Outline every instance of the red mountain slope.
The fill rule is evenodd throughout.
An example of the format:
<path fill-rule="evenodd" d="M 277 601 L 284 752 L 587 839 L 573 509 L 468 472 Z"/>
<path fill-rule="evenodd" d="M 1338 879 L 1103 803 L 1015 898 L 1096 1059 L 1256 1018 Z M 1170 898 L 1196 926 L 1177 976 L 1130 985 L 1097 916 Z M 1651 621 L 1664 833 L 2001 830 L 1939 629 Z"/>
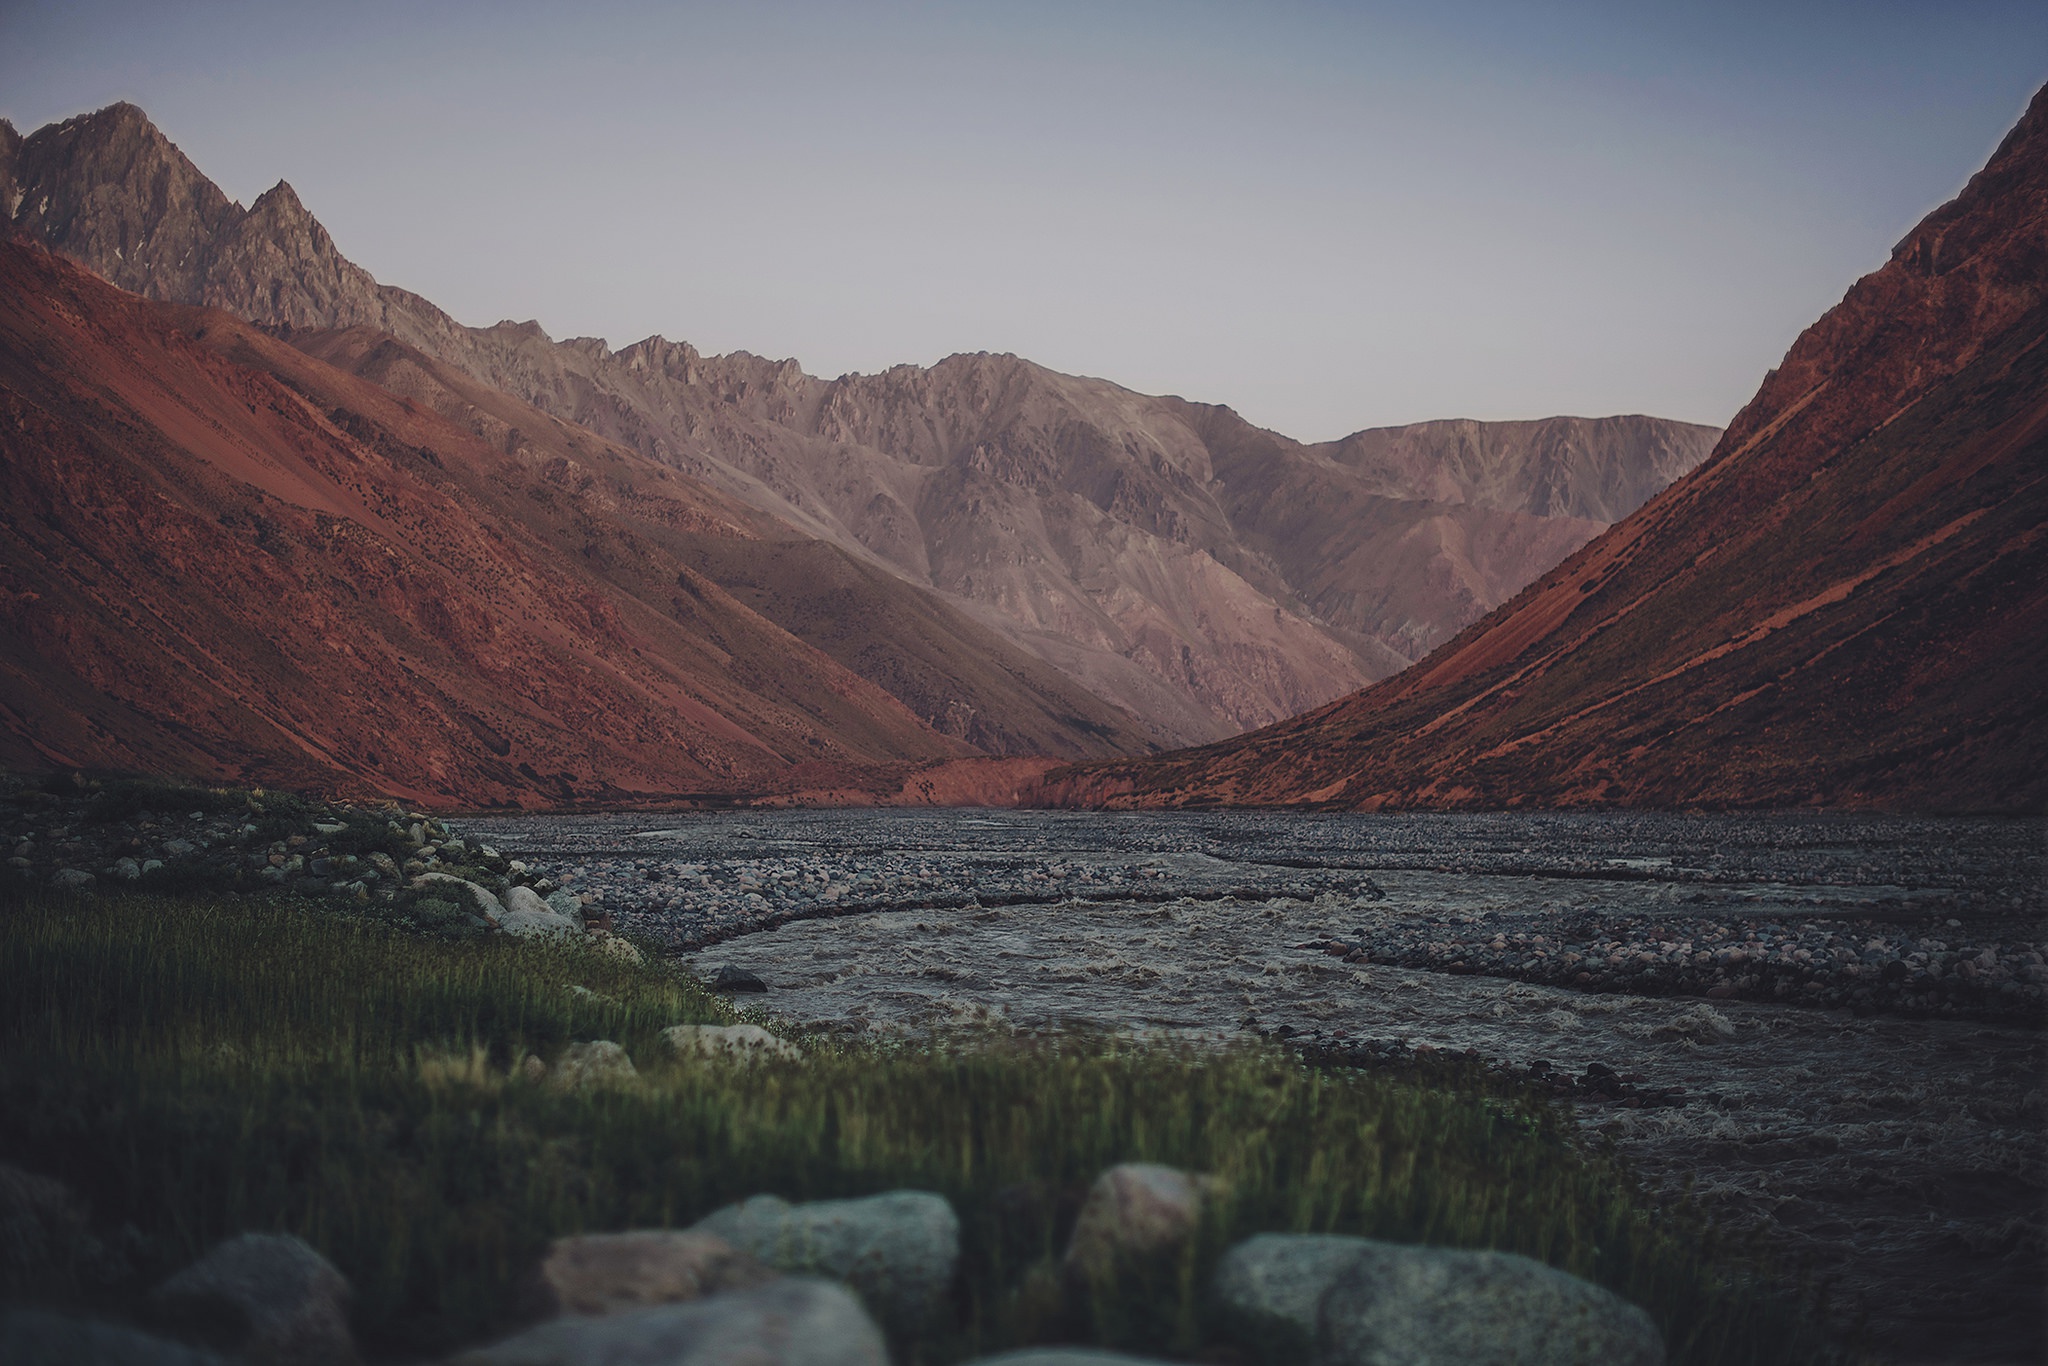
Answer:
<path fill-rule="evenodd" d="M 2048 91 L 2042 93 L 1984 170 L 1798 340 L 1704 465 L 1489 616 L 1398 677 L 1307 715 L 1232 741 L 1161 758 L 1052 775 L 1059 800 L 1115 804 L 1316 803 L 1365 808 L 1542 805 L 1821 805 L 2040 811 L 2048 800 Z"/>
<path fill-rule="evenodd" d="M 0 243 L 0 765 L 103 766 L 473 804 L 607 800 L 849 779 L 879 763 L 949 758 L 969 750 L 918 721 L 901 703 L 741 604 L 661 543 L 657 531 L 708 540 L 756 538 L 756 514 L 665 470 L 636 483 L 607 468 L 604 444 L 570 429 L 552 439 L 587 442 L 587 466 L 558 456 L 521 462 L 412 403 L 313 359 L 223 314 L 147 303 L 36 247 Z M 623 525 L 553 545 L 596 523 L 595 508 L 623 509 Z"/>

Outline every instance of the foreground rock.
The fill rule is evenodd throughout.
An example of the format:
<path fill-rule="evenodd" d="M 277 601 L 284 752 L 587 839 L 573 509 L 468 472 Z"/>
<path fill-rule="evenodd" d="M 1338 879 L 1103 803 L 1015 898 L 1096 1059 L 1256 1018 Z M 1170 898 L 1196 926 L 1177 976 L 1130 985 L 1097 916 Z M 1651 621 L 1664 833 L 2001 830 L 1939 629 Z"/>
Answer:
<path fill-rule="evenodd" d="M 581 938 L 586 932 L 580 914 L 574 917 L 562 913 L 529 886 L 515 885 L 507 889 L 502 912 L 498 919 L 498 927 L 509 936 L 517 938 Z"/>
<path fill-rule="evenodd" d="M 1602 1288 L 1516 1254 L 1421 1247 L 1326 1235 L 1258 1235 L 1230 1249 L 1216 1269 L 1215 1297 L 1237 1341 L 1275 1361 L 1310 1355 L 1325 1366 L 1403 1366 L 1452 1361 L 1464 1366 L 1664 1366 L 1664 1342 L 1645 1312 Z"/>
<path fill-rule="evenodd" d="M 594 1317 L 560 1318 L 493 1345 L 459 1354 L 447 1366 L 702 1366 L 889 1366 L 882 1335 L 855 1297 L 841 1286 L 810 1278 L 792 1277 L 691 1302 Z"/>
<path fill-rule="evenodd" d="M 707 1058 L 749 1062 L 771 1059 L 800 1059 L 803 1055 L 794 1045 L 759 1026 L 743 1024 L 733 1026 L 679 1025 L 663 1030 L 660 1036 L 666 1046 L 679 1058 Z"/>
<path fill-rule="evenodd" d="M 556 1085 L 568 1090 L 621 1084 L 632 1080 L 638 1075 L 629 1055 L 620 1045 L 607 1039 L 569 1044 L 552 1070 L 544 1073 Z"/>
<path fill-rule="evenodd" d="M 1129 1262 L 1169 1257 L 1189 1245 L 1200 1223 L 1205 1198 L 1214 1186 L 1213 1179 L 1157 1164 L 1132 1163 L 1115 1166 L 1099 1175 L 1081 1208 L 1064 1258 L 1068 1274 L 1092 1281 L 1108 1280 Z"/>
<path fill-rule="evenodd" d="M 72 1318 L 36 1309 L 0 1310 L 0 1362 L 10 1366 L 226 1366 L 221 1358 L 208 1352 L 147 1335 L 116 1325 Z"/>
<path fill-rule="evenodd" d="M 723 1292 L 749 1289 L 775 1279 L 779 1274 L 715 1235 L 694 1231 L 642 1230 L 559 1239 L 553 1242 L 531 1281 L 529 1308 L 536 1318 L 563 1314 L 606 1315 L 666 1304 L 690 1302 Z"/>
<path fill-rule="evenodd" d="M 357 1358 L 347 1319 L 353 1291 L 341 1273 L 301 1239 L 286 1235 L 246 1234 L 220 1244 L 198 1262 L 166 1281 L 150 1295 L 147 1308 L 152 1319 L 177 1336 L 267 1366 L 350 1366 Z"/>
<path fill-rule="evenodd" d="M 944 1197 L 928 1192 L 898 1191 L 865 1198 L 792 1204 L 772 1195 L 760 1195 L 720 1210 L 700 1221 L 694 1230 L 717 1235 L 769 1265 L 785 1272 L 819 1274 L 846 1282 L 892 1331 L 911 1333 L 925 1324 L 941 1303 L 955 1275 L 960 1253 L 960 1223 Z"/>

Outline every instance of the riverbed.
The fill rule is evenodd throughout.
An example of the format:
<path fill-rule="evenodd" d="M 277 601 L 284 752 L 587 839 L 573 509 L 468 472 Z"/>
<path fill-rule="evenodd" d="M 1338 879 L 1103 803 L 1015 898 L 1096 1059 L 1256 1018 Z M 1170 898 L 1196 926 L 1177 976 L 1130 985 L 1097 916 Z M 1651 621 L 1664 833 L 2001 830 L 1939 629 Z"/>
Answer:
<path fill-rule="evenodd" d="M 810 1026 L 853 1033 L 992 1026 L 1031 1030 L 1074 1024 L 1209 1041 L 1255 1032 L 1341 1061 L 1466 1052 L 1554 1091 L 1594 1143 L 1614 1143 L 1651 1188 L 1691 1196 L 1813 1269 L 1843 1323 L 1859 1325 L 1882 1361 L 2042 1361 L 2048 1260 L 2048 1063 L 2040 1017 L 2048 922 L 2040 823 L 1809 815 L 1292 816 L 1267 813 L 1092 814 L 967 811 L 794 812 L 714 815 L 477 818 L 464 826 L 610 912 L 617 928 L 708 977 L 729 963 L 763 979 L 762 1007 Z"/>

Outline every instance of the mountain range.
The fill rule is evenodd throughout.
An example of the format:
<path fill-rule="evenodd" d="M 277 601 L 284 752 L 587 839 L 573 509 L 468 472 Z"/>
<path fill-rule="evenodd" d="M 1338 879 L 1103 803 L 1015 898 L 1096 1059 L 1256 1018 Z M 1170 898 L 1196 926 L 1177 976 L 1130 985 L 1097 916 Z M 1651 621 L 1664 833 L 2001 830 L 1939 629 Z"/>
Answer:
<path fill-rule="evenodd" d="M 134 106 L 117 105 L 22 136 L 0 123 L 0 200 L 10 233 L 74 258 L 122 289 L 166 303 L 218 309 L 440 415 L 503 457 L 529 466 L 552 457 L 535 433 L 556 422 L 581 428 L 580 441 L 718 493 L 768 519 L 757 543 L 713 536 L 678 552 L 696 574 L 897 699 L 930 728 L 985 753 L 1096 757 L 1215 739 L 1288 717 L 1392 674 L 1453 635 L 1704 459 L 1718 431 L 1649 417 L 1422 423 L 1308 445 L 1253 426 L 1225 407 L 1137 394 L 1105 381 L 1062 375 L 1008 355 L 979 354 L 830 380 L 745 353 L 714 357 L 656 336 L 616 350 L 594 338 L 553 341 L 534 322 L 465 328 L 420 295 L 379 283 L 347 258 L 284 182 L 245 208 L 226 197 Z"/>
<path fill-rule="evenodd" d="M 1100 805 L 1316 804 L 1343 808 L 1568 806 L 1751 807 L 1815 806 L 2037 813 L 2048 807 L 2048 90 L 2043 90 L 1982 170 L 1793 344 L 1704 464 L 1402 675 L 1300 717 L 1223 743 L 1158 758 L 1051 773 L 1041 799 Z"/>

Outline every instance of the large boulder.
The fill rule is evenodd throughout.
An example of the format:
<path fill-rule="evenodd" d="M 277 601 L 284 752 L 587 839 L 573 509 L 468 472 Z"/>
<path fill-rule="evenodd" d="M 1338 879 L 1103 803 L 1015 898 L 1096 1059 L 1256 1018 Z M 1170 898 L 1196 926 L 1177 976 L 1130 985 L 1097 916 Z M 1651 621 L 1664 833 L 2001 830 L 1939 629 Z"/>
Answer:
<path fill-rule="evenodd" d="M 1093 1281 L 1110 1277 L 1127 1263 L 1175 1254 L 1189 1243 L 1199 1227 L 1203 1205 L 1214 1185 L 1214 1179 L 1158 1164 L 1126 1162 L 1100 1173 L 1080 1209 L 1064 1259 L 1068 1272 Z"/>
<path fill-rule="evenodd" d="M 353 1291 L 344 1276 L 313 1248 L 294 1236 L 251 1233 L 220 1243 L 199 1261 L 165 1281 L 148 1297 L 147 1310 L 152 1320 L 176 1336 L 264 1366 L 346 1366 L 357 1359 L 347 1317 Z"/>
<path fill-rule="evenodd" d="M 758 1025 L 743 1024 L 731 1026 L 679 1025 L 662 1030 L 660 1037 L 670 1051 L 681 1059 L 722 1059 L 743 1062 L 751 1062 L 769 1059 L 800 1059 L 803 1055 L 793 1045 Z"/>
<path fill-rule="evenodd" d="M 517 938 L 582 938 L 586 931 L 580 915 L 573 919 L 558 912 L 534 890 L 525 886 L 514 886 L 508 889 L 503 900 L 503 910 L 497 919 L 498 926 L 505 934 Z"/>
<path fill-rule="evenodd" d="M 34 1309 L 0 1310 L 0 1362 L 8 1366 L 226 1366 L 222 1358 L 211 1353 L 112 1324 L 72 1318 Z"/>
<path fill-rule="evenodd" d="M 633 1080 L 637 1074 L 630 1057 L 621 1045 L 608 1040 L 571 1043 L 564 1051 L 548 1075 L 555 1085 L 568 1090 L 620 1084 Z"/>
<path fill-rule="evenodd" d="M 951 1285 L 960 1256 L 960 1222 L 943 1196 L 925 1192 L 897 1191 L 859 1199 L 820 1201 L 794 1205 L 772 1195 L 760 1195 L 713 1213 L 693 1227 L 714 1234 L 784 1272 L 823 1275 L 848 1283 L 893 1333 L 912 1334 L 931 1319 Z"/>
<path fill-rule="evenodd" d="M 852 1294 L 841 1286 L 810 1278 L 792 1277 L 695 1301 L 596 1317 L 562 1317 L 490 1346 L 458 1354 L 446 1366 L 704 1366 L 889 1366 L 882 1335 Z"/>
<path fill-rule="evenodd" d="M 536 1318 L 562 1314 L 605 1315 L 664 1304 L 688 1302 L 726 1291 L 750 1288 L 776 1278 L 778 1273 L 716 1235 L 696 1231 L 640 1230 L 557 1239 L 551 1245 L 531 1280 L 530 1309 Z"/>
<path fill-rule="evenodd" d="M 411 886 L 416 890 L 429 891 L 448 897 L 494 926 L 501 924 L 507 913 L 506 908 L 495 894 L 476 883 L 445 873 L 427 872 L 413 879 Z"/>
<path fill-rule="evenodd" d="M 40 1292 L 64 1292 L 75 1288 L 80 1281 L 105 1281 L 120 1270 L 91 1229 L 86 1205 L 58 1180 L 0 1163 L 0 1300 L 18 1295 L 30 1296 Z"/>
<path fill-rule="evenodd" d="M 1233 1337 L 1263 1360 L 1313 1359 L 1324 1366 L 1427 1366 L 1454 1361 L 1462 1366 L 1664 1366 L 1662 1338 L 1644 1311 L 1598 1286 L 1517 1254 L 1423 1247 L 1328 1235 L 1258 1235 L 1232 1248 L 1219 1263 L 1214 1277 L 1214 1299 Z"/>

